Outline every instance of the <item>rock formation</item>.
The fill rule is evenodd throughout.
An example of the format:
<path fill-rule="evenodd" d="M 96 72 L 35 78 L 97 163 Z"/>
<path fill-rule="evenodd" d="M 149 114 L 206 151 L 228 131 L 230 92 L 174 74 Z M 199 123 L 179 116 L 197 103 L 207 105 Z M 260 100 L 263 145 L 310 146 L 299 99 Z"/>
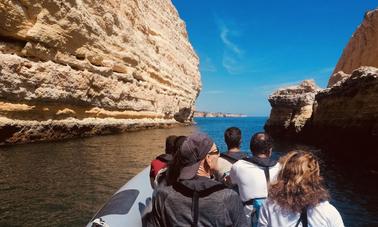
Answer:
<path fill-rule="evenodd" d="M 309 142 L 323 146 L 334 145 L 338 147 L 347 146 L 345 147 L 356 146 L 359 150 L 363 146 L 369 149 L 378 147 L 378 67 L 378 13 L 378 9 L 366 14 L 364 21 L 354 34 L 344 51 L 329 81 L 328 88 L 321 90 L 309 85 L 307 90 L 302 85 L 292 88 L 281 89 L 269 97 L 272 108 L 270 117 L 265 126 L 265 130 L 269 132 L 275 139 L 286 139 Z"/>
<path fill-rule="evenodd" d="M 362 23 L 357 29 L 354 33 L 352 37 L 344 50 L 341 57 L 338 62 L 334 70 L 332 75 L 329 80 L 328 87 L 330 87 L 341 79 L 340 76 L 340 71 L 346 74 L 351 74 L 353 70 L 354 70 L 361 66 L 369 66 L 378 67 L 378 9 L 375 9 L 366 13 L 364 19 Z"/>
<path fill-rule="evenodd" d="M 37 1 L 33 0 L 23 1 L 8 0 L 0 2 L 0 144 L 15 143 L 93 135 L 149 127 L 153 127 L 191 121 L 194 103 L 201 87 L 198 65 L 200 61 L 188 40 L 188 35 L 184 24 L 170 0 L 161 0 L 153 1 L 141 0 L 119 1 L 115 0 L 95 1 L 57 1 L 51 0 Z"/>
<path fill-rule="evenodd" d="M 285 137 L 292 137 L 297 135 L 301 131 L 307 120 L 311 118 L 313 110 L 313 106 L 315 99 L 315 95 L 321 89 L 318 88 L 313 80 L 305 80 L 299 85 L 281 89 L 275 92 L 269 97 L 269 101 L 272 107 L 270 117 L 267 122 L 265 127 L 269 132 L 272 136 L 276 137 L 281 135 Z"/>

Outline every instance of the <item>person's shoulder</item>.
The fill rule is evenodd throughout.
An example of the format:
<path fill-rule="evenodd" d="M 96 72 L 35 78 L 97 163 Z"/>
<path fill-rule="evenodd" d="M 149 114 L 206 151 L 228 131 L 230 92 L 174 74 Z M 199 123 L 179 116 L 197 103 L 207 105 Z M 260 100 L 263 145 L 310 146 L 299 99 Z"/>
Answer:
<path fill-rule="evenodd" d="M 243 159 L 240 159 L 242 160 L 239 160 L 233 164 L 233 166 L 237 166 L 237 168 L 252 168 L 256 167 L 257 168 L 258 166 L 251 162 L 247 160 Z"/>
<path fill-rule="evenodd" d="M 225 158 L 221 156 L 220 156 L 218 160 L 218 162 L 223 163 L 221 164 L 228 163 L 232 163 L 230 161 Z"/>
<path fill-rule="evenodd" d="M 234 190 L 230 188 L 226 187 L 223 188 L 223 189 L 218 192 L 223 194 L 225 198 L 239 198 L 239 197 L 238 193 Z"/>
<path fill-rule="evenodd" d="M 325 213 L 332 215 L 337 214 L 335 215 L 339 215 L 339 213 L 337 209 L 330 203 L 328 202 L 330 201 L 326 201 L 319 203 L 316 207 L 316 208 L 321 210 Z"/>
<path fill-rule="evenodd" d="M 172 194 L 172 193 L 174 190 L 172 186 L 171 185 L 169 186 L 160 186 L 156 188 L 155 195 L 156 197 L 161 196 L 165 197 L 171 194 Z"/>
<path fill-rule="evenodd" d="M 331 223 L 331 226 L 344 226 L 341 215 L 340 214 L 336 208 L 331 204 L 330 205 L 329 201 L 325 201 L 320 203 L 319 203 L 316 207 L 319 211 L 327 217 L 329 223 Z"/>

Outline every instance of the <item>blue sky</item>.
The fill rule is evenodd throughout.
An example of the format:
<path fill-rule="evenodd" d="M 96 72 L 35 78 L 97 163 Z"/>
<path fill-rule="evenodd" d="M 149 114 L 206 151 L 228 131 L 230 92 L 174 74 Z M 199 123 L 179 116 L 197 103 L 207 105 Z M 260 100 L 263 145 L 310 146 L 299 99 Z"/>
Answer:
<path fill-rule="evenodd" d="M 298 83 L 305 79 L 314 79 L 320 87 L 326 87 L 328 79 L 341 55 L 343 49 L 362 20 L 365 12 L 378 7 L 378 0 L 321 0 L 313 1 L 307 0 L 265 1 L 239 0 L 173 0 L 181 18 L 185 21 L 189 35 L 189 39 L 200 58 L 200 69 L 203 87 L 196 104 L 196 109 L 202 111 L 238 113 L 243 113 L 255 116 L 269 116 L 270 108 L 267 96 L 278 88 Z"/>

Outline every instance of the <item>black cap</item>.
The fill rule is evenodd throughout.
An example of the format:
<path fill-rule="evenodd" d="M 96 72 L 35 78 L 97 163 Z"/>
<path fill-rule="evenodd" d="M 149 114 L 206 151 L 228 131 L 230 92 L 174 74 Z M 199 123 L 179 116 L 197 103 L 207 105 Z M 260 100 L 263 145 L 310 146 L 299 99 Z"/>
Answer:
<path fill-rule="evenodd" d="M 186 139 L 183 143 L 179 152 L 179 161 L 181 166 L 183 166 L 178 179 L 191 179 L 196 176 L 198 170 L 201 162 L 206 156 L 215 142 L 205 134 L 199 133 L 195 133 L 186 138 Z"/>

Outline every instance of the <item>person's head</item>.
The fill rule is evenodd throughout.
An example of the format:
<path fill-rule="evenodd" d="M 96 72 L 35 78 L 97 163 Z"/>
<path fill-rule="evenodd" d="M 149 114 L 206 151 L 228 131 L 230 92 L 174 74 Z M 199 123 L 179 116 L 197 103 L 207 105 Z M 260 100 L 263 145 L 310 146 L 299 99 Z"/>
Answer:
<path fill-rule="evenodd" d="M 172 185 L 177 179 L 180 171 L 182 167 L 178 161 L 178 155 L 177 155 L 180 151 L 181 147 L 183 143 L 187 137 L 185 136 L 178 136 L 175 141 L 174 150 L 175 150 L 173 154 L 173 160 L 168 165 L 167 178 L 167 183 L 168 185 Z"/>
<path fill-rule="evenodd" d="M 226 130 L 224 133 L 224 138 L 227 145 L 229 151 L 230 150 L 236 148 L 240 148 L 241 142 L 241 131 L 239 128 L 235 127 L 231 127 L 227 129 Z"/>
<path fill-rule="evenodd" d="M 219 155 L 219 152 L 213 140 L 209 138 L 206 134 L 194 133 L 186 138 L 182 145 L 177 154 L 177 161 L 182 168 L 179 175 L 178 180 L 192 179 L 197 175 L 210 175 L 213 171 L 217 169 L 217 163 Z"/>
<path fill-rule="evenodd" d="M 174 146 L 174 151 L 173 155 L 175 155 L 180 148 L 183 143 L 187 137 L 185 136 L 178 136 L 175 141 Z"/>
<path fill-rule="evenodd" d="M 250 149 L 252 153 L 254 156 L 263 155 L 270 157 L 272 152 L 273 145 L 273 141 L 272 139 L 267 133 L 263 132 L 258 132 L 252 136 L 250 143 Z"/>
<path fill-rule="evenodd" d="M 323 185 L 323 180 L 320 174 L 320 169 L 318 159 L 312 154 L 305 151 L 292 151 L 280 159 L 280 164 L 283 166 L 278 175 L 276 182 L 269 187 L 269 198 L 285 210 L 295 212 L 299 212 L 306 207 L 313 207 L 320 203 L 329 199 L 329 194 Z"/>
<path fill-rule="evenodd" d="M 166 137 L 165 152 L 167 154 L 173 154 L 175 151 L 175 142 L 177 137 L 173 135 Z"/>

